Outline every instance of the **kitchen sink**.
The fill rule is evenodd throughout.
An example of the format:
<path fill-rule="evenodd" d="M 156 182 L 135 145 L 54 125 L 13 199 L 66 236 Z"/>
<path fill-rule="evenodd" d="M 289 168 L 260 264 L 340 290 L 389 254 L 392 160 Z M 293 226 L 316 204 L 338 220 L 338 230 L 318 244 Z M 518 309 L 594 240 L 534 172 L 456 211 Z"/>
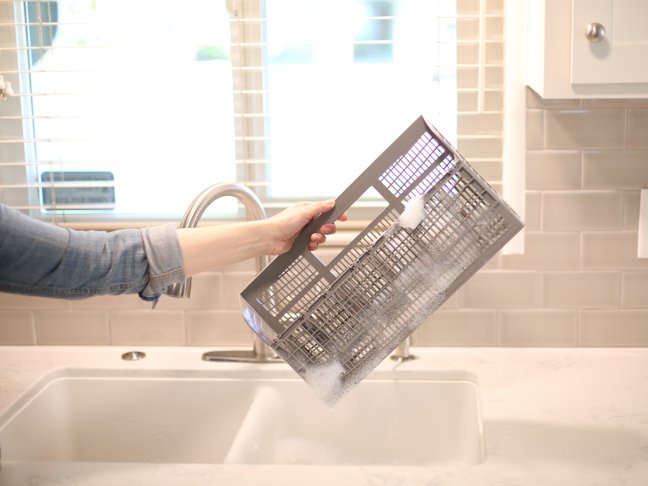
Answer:
<path fill-rule="evenodd" d="M 321 403 L 307 384 L 284 371 L 266 368 L 255 373 L 188 371 L 121 371 L 96 373 L 91 370 L 62 370 L 48 374 L 0 417 L 0 445 L 3 461 L 112 462 L 230 464 L 366 464 L 417 465 L 450 462 L 477 464 L 485 459 L 477 380 L 467 372 L 374 372 L 333 408 Z"/>

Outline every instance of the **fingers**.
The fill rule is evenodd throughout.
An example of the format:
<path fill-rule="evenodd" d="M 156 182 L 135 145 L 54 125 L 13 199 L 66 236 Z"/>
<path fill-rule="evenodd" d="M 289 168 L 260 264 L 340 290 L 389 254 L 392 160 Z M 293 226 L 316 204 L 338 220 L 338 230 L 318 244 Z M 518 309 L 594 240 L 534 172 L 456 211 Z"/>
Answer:
<path fill-rule="evenodd" d="M 320 233 L 313 233 L 311 236 L 309 245 L 309 249 L 312 251 L 317 250 L 319 245 L 325 243 L 326 239 L 326 236 Z"/>
<path fill-rule="evenodd" d="M 336 234 L 337 228 L 335 223 L 328 223 L 321 226 L 319 233 L 313 233 L 310 238 L 309 247 L 311 251 L 318 249 L 318 246 L 326 242 L 326 235 Z M 332 209 L 335 205 L 335 200 L 334 199 L 312 203 L 309 208 L 314 218 L 318 217 L 319 215 Z M 347 221 L 348 217 L 345 212 L 338 217 L 338 221 Z"/>
<path fill-rule="evenodd" d="M 309 246 L 310 250 L 316 250 L 320 244 L 326 243 L 326 235 L 331 235 L 336 233 L 337 229 L 336 225 L 329 223 L 321 226 L 319 233 L 313 233 L 311 236 L 311 240 Z"/>
<path fill-rule="evenodd" d="M 336 232 L 337 228 L 335 224 L 325 224 L 321 226 L 320 231 L 321 234 L 324 235 L 334 234 Z"/>

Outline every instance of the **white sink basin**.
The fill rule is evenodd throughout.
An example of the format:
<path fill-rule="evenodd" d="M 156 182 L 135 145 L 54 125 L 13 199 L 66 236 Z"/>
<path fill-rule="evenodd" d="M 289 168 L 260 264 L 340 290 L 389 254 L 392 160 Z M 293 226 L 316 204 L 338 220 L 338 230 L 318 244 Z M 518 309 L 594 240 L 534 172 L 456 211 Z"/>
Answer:
<path fill-rule="evenodd" d="M 0 444 L 3 460 L 109 462 L 219 463 L 223 460 L 255 394 L 255 389 L 249 382 L 185 377 L 174 378 L 154 375 L 133 377 L 73 376 L 54 377 L 42 384 L 27 398 L 14 415 L 0 426 Z"/>
<path fill-rule="evenodd" d="M 433 379 L 366 380 L 332 409 L 322 404 L 298 382 L 283 382 L 262 388 L 245 419 L 225 460 L 229 463 L 267 464 L 347 464 L 418 465 L 454 461 L 477 464 L 484 459 L 477 387 L 474 382 L 463 380 L 437 380 Z"/>
<path fill-rule="evenodd" d="M 400 375 L 397 371 L 372 374 L 332 409 L 320 403 L 311 390 L 300 378 L 285 378 L 285 374 L 266 369 L 260 378 L 230 371 L 226 374 L 190 372 L 116 372 L 107 376 L 92 376 L 89 371 L 66 371 L 53 374 L 32 389 L 0 418 L 0 444 L 3 460 L 40 461 L 236 464 L 426 464 L 454 461 L 475 464 L 484 460 L 483 441 L 477 382 L 468 373 L 438 374 L 427 372 L 410 372 Z"/>

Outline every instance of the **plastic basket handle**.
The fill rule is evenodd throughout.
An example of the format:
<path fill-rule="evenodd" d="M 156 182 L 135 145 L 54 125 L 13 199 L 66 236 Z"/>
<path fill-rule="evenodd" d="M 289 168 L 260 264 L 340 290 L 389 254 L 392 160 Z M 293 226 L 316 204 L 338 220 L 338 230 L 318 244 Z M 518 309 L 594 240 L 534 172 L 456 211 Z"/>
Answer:
<path fill-rule="evenodd" d="M 300 253 L 310 245 L 310 239 L 313 233 L 318 233 L 322 225 L 333 223 L 347 210 L 350 205 L 343 207 L 340 203 L 340 198 L 337 198 L 335 206 L 331 210 L 324 212 L 307 224 L 295 240 L 291 249 L 290 252 L 296 252 Z"/>

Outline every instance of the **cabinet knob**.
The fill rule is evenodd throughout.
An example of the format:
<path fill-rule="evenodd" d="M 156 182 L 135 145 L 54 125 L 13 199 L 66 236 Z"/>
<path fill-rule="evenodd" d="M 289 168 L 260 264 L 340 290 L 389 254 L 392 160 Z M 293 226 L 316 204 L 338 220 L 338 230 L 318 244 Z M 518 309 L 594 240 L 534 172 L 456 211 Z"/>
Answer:
<path fill-rule="evenodd" d="M 593 22 L 586 25 L 585 34 L 587 40 L 591 43 L 597 43 L 601 42 L 604 38 L 606 34 L 605 29 L 603 25 L 597 22 Z"/>

